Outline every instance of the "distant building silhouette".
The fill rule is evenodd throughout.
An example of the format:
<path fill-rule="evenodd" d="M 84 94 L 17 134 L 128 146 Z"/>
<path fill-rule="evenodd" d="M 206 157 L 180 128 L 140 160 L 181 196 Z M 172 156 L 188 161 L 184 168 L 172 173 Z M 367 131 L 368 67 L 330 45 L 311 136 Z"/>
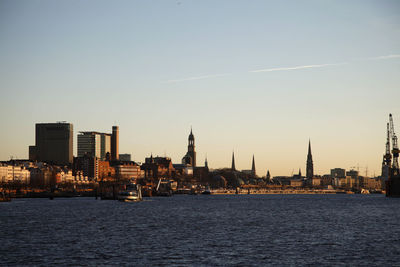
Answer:
<path fill-rule="evenodd" d="M 252 174 L 255 178 L 256 174 L 255 161 L 254 155 L 253 153 L 252 164 Z"/>
<path fill-rule="evenodd" d="M 269 170 L 267 170 L 266 179 L 268 181 L 270 181 L 271 180 L 271 176 Z"/>
<path fill-rule="evenodd" d="M 311 144 L 309 139 L 309 144 L 308 151 L 306 167 L 306 178 L 308 179 L 312 179 L 314 175 L 313 168 L 313 163 L 311 149 Z"/>
<path fill-rule="evenodd" d="M 234 152 L 232 152 L 232 160 L 231 169 L 232 171 L 236 171 L 235 164 Z"/>
<path fill-rule="evenodd" d="M 119 160 L 122 161 L 131 161 L 131 154 L 119 154 Z"/>
<path fill-rule="evenodd" d="M 73 160 L 73 125 L 70 123 L 60 122 L 55 123 L 36 123 L 35 146 L 29 146 L 29 154 L 30 160 L 34 160 L 46 162 L 55 164 L 60 165 L 67 165 L 72 164 Z"/>
<path fill-rule="evenodd" d="M 141 168 L 144 172 L 144 177 L 147 178 L 153 179 L 164 178 L 170 178 L 175 170 L 172 163 L 171 158 L 167 157 L 154 157 L 151 153 L 151 157 L 145 158 L 145 163 L 141 164 Z"/>
<path fill-rule="evenodd" d="M 194 136 L 191 128 L 191 131 L 188 138 L 188 150 L 186 154 L 182 159 L 182 164 L 191 165 L 192 167 L 196 167 L 196 158 L 195 145 L 195 141 Z"/>

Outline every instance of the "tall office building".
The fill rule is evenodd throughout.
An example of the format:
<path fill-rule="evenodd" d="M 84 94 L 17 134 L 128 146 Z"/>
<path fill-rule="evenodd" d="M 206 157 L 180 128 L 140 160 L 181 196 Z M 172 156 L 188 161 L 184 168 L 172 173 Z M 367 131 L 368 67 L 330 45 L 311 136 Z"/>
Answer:
<path fill-rule="evenodd" d="M 113 126 L 112 128 L 111 145 L 111 159 L 114 160 L 119 160 L 119 127 L 117 126 Z"/>
<path fill-rule="evenodd" d="M 31 160 L 41 161 L 61 165 L 65 165 L 72 164 L 73 160 L 73 125 L 70 123 L 60 122 L 55 123 L 36 123 L 35 146 L 29 146 L 29 155 Z"/>
<path fill-rule="evenodd" d="M 111 149 L 111 134 L 95 132 L 90 131 L 88 132 L 81 132 L 78 136 L 78 157 L 83 157 L 85 154 L 89 156 L 99 158 L 97 159 L 105 160 L 107 154 Z"/>
<path fill-rule="evenodd" d="M 108 152 L 109 153 L 111 154 L 111 136 L 113 135 L 106 133 L 101 133 L 101 150 L 100 154 L 101 156 L 101 160 L 106 160 L 106 156 Z"/>
<path fill-rule="evenodd" d="M 101 148 L 101 136 L 99 133 L 95 132 L 80 132 L 77 139 L 78 141 L 78 157 L 83 157 L 85 154 L 89 156 L 94 157 L 100 158 Z"/>

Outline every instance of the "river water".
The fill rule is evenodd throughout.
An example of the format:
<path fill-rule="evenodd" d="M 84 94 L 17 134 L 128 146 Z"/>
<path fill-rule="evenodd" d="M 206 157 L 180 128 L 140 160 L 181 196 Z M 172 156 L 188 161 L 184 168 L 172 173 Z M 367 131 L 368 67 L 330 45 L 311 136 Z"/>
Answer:
<path fill-rule="evenodd" d="M 179 195 L 167 198 L 151 198 L 139 203 L 123 203 L 116 201 L 102 201 L 91 198 L 39 199 L 18 199 L 8 203 L 0 203 L 0 265 L 36 265 L 40 266 L 69 265 L 101 266 L 118 265 L 145 266 L 175 266 L 198 265 L 210 266 L 233 265 L 253 266 L 266 265 L 337 265 L 400 266 L 400 199 L 386 198 L 382 195 L 219 195 L 204 196 Z"/>

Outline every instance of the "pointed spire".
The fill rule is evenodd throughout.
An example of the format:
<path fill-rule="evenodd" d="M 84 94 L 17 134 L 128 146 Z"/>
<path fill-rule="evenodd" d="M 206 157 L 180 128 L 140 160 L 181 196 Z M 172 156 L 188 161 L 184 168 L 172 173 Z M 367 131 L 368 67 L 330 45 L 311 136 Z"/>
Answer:
<path fill-rule="evenodd" d="M 188 139 L 190 141 L 194 141 L 194 137 L 192 129 L 192 125 L 191 128 L 190 133 Z"/>
<path fill-rule="evenodd" d="M 255 176 L 256 175 L 255 162 L 254 154 L 253 153 L 252 164 L 252 175 Z"/>
<path fill-rule="evenodd" d="M 208 168 L 208 164 L 207 155 L 206 153 L 205 162 L 205 167 Z"/>
<path fill-rule="evenodd" d="M 306 172 L 306 178 L 310 179 L 313 178 L 314 174 L 313 169 L 313 163 L 311 149 L 311 143 L 309 138 L 308 155 L 307 155 Z"/>
<path fill-rule="evenodd" d="M 301 178 L 301 168 L 299 168 L 299 175 Z"/>
<path fill-rule="evenodd" d="M 235 165 L 234 150 L 232 153 L 232 161 L 231 170 L 235 171 L 236 170 Z"/>

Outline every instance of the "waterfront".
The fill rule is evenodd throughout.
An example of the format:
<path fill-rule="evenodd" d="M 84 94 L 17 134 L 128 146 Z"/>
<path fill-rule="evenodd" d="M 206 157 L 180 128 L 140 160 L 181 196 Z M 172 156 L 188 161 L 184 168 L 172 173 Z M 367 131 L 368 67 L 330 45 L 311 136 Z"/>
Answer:
<path fill-rule="evenodd" d="M 168 198 L 151 198 L 139 203 L 122 203 L 115 201 L 97 201 L 93 198 L 45 199 L 17 199 L 7 203 L 0 203 L 0 232 L 2 265 L 118 265 L 122 264 L 147 266 L 152 265 L 263 265 L 306 265 L 310 264 L 335 265 L 397 265 L 400 252 L 400 199 L 386 198 L 382 195 L 223 195 L 199 196 L 181 195 Z"/>

